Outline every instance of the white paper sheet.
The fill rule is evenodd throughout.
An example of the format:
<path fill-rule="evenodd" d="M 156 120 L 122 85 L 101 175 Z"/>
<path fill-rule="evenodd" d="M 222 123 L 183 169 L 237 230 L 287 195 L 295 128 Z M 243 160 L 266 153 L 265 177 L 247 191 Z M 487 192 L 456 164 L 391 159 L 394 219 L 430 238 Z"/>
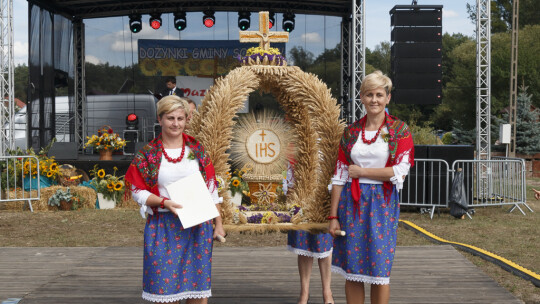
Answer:
<path fill-rule="evenodd" d="M 183 228 L 189 228 L 219 216 L 218 211 L 202 176 L 199 171 L 168 185 L 166 188 L 171 199 L 184 207 L 176 210 L 182 224 Z"/>

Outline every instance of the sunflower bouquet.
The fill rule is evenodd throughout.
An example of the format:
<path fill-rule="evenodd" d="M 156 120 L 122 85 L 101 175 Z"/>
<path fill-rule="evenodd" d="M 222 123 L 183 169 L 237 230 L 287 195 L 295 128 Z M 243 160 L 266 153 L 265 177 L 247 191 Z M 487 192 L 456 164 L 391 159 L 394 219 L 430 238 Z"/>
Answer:
<path fill-rule="evenodd" d="M 90 137 L 87 136 L 87 141 L 84 146 L 84 148 L 91 147 L 97 151 L 105 150 L 109 150 L 113 151 L 121 149 L 126 145 L 126 141 L 121 138 L 119 134 L 115 133 L 111 127 L 107 126 L 103 126 L 98 130 L 98 134 L 96 136 L 95 134 Z"/>
<path fill-rule="evenodd" d="M 234 170 L 232 174 L 228 172 L 229 185 L 229 189 L 231 192 L 233 196 L 237 193 L 244 194 L 242 195 L 246 195 L 249 190 L 249 188 L 247 182 L 243 180 L 243 175 L 251 170 L 251 169 L 245 167 L 240 170 Z"/>
<path fill-rule="evenodd" d="M 98 165 L 96 164 L 93 169 L 89 171 L 90 175 L 94 177 L 89 183 L 95 188 L 97 192 L 103 194 L 104 198 L 108 199 L 113 200 L 118 203 L 122 200 L 125 190 L 124 176 L 115 176 L 118 170 L 117 166 L 113 168 L 113 174 L 107 174 L 104 169 L 100 169 Z"/>

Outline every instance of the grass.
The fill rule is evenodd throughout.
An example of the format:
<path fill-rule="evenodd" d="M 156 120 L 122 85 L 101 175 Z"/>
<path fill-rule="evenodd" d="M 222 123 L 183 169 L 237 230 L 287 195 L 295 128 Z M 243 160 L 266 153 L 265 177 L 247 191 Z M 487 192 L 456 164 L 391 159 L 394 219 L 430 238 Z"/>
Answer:
<path fill-rule="evenodd" d="M 116 209 L 112 210 L 82 210 L 70 212 L 22 212 L 0 211 L 0 244 L 5 247 L 69 247 L 122 246 L 142 246 L 143 242 L 142 238 L 145 222 L 139 214 L 138 210 L 130 209 Z M 540 179 L 528 179 L 528 204 L 535 212 L 527 212 L 525 217 L 517 209 L 512 213 L 507 213 L 508 207 L 477 208 L 472 220 L 467 219 L 461 220 L 455 219 L 446 212 L 436 214 L 432 221 L 428 214 L 421 214 L 415 211 L 402 211 L 401 218 L 410 221 L 432 233 L 447 240 L 470 244 L 504 257 L 536 273 L 540 273 L 540 260 L 538 256 L 540 240 L 539 226 L 540 220 L 540 201 L 534 200 L 530 187 L 540 188 Z M 482 259 L 463 252 L 462 254 L 470 260 L 489 276 L 526 303 L 540 303 L 540 289 L 529 282 L 517 277 Z M 276 233 L 262 235 L 250 234 L 230 233 L 227 238 L 227 242 L 215 246 L 284 246 L 286 242 L 286 234 Z M 411 231 L 401 228 L 398 232 L 398 246 L 427 245 L 433 244 Z"/>

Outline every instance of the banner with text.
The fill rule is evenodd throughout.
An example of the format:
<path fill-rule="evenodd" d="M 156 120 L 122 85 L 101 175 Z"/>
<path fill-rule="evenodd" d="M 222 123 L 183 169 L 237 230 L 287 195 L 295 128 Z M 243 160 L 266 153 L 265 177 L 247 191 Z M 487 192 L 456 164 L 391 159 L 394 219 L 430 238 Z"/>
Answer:
<path fill-rule="evenodd" d="M 143 74 L 147 76 L 177 76 L 181 75 L 188 76 L 218 77 L 224 75 L 240 65 L 238 58 L 245 56 L 247 49 L 258 46 L 256 43 L 241 43 L 235 40 L 168 40 L 138 39 L 138 55 L 139 65 Z M 270 46 L 278 48 L 283 55 L 285 55 L 285 43 L 275 43 Z"/>

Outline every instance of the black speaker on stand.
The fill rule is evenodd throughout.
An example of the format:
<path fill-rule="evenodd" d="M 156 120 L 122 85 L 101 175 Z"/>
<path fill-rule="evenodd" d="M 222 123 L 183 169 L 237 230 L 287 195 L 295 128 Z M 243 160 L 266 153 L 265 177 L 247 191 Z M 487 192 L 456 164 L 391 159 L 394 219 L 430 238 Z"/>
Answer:
<path fill-rule="evenodd" d="M 391 36 L 391 76 L 394 87 L 392 99 L 396 104 L 438 104 L 442 102 L 442 22 L 442 5 L 395 5 L 390 12 L 392 29 Z"/>

